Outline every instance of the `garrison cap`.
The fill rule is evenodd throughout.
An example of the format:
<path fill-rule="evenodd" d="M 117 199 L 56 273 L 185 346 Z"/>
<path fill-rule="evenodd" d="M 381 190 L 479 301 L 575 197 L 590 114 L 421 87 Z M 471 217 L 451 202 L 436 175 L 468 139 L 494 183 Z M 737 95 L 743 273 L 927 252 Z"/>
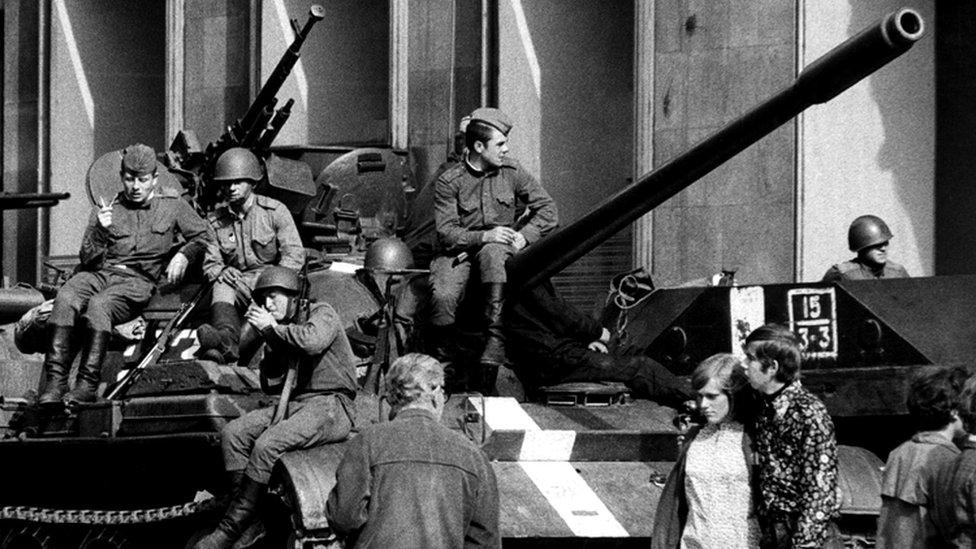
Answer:
<path fill-rule="evenodd" d="M 471 121 L 479 121 L 489 125 L 499 130 L 503 134 L 507 135 L 511 129 L 513 125 L 510 118 L 505 113 L 499 109 L 490 107 L 482 107 L 473 111 L 470 116 Z"/>
<path fill-rule="evenodd" d="M 122 170 L 135 175 L 140 176 L 154 173 L 156 170 L 156 156 L 154 150 L 149 146 L 139 143 L 125 148 L 122 152 Z"/>

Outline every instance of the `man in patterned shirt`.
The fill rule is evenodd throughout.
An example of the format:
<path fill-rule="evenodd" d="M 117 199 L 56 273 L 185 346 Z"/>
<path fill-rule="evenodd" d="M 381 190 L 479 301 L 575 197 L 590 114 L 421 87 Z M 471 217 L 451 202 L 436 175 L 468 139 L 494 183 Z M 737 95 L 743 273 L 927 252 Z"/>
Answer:
<path fill-rule="evenodd" d="M 766 325 L 752 332 L 746 339 L 744 364 L 750 384 L 763 397 L 759 415 L 756 420 L 754 441 L 760 496 L 757 506 L 763 533 L 762 547 L 779 549 L 798 548 L 841 547 L 838 530 L 833 520 L 839 513 L 839 497 L 837 483 L 837 452 L 833 424 L 823 403 L 799 384 L 801 352 L 798 340 L 790 330 L 780 325 Z"/>

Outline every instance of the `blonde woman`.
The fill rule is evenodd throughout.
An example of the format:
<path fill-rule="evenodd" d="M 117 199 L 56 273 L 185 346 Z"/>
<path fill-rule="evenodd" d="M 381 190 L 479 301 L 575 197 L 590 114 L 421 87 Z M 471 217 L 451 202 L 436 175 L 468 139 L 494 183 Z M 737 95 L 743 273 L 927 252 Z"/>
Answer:
<path fill-rule="evenodd" d="M 755 548 L 759 546 L 760 533 L 754 510 L 751 443 L 746 427 L 751 421 L 754 399 L 740 361 L 730 354 L 717 354 L 703 361 L 692 374 L 692 386 L 697 395 L 700 413 L 705 424 L 688 431 L 677 462 L 668 479 L 658 505 L 651 545 L 653 549 Z"/>

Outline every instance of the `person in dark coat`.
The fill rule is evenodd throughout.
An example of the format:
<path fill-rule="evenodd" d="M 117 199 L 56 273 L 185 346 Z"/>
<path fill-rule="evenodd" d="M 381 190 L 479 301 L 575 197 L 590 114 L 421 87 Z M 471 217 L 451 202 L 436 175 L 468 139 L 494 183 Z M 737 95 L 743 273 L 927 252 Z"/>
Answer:
<path fill-rule="evenodd" d="M 509 340 L 508 351 L 514 360 L 512 368 L 530 394 L 542 386 L 579 381 L 619 381 L 624 383 L 639 397 L 648 398 L 676 408 L 694 397 L 688 383 L 674 375 L 661 364 L 646 356 L 624 356 L 610 352 L 611 333 L 595 319 L 587 315 L 560 297 L 550 282 L 546 281 L 521 293 L 506 312 L 506 330 Z"/>
<path fill-rule="evenodd" d="M 346 539 L 346 547 L 387 549 L 428 547 L 447 548 L 501 547 L 497 482 L 492 468 L 483 452 L 463 435 L 444 426 L 440 421 L 445 403 L 443 367 L 435 358 L 417 353 L 410 353 L 395 360 L 388 373 L 386 394 L 392 407 L 391 421 L 370 426 L 349 442 L 336 473 L 336 483 L 326 504 L 326 515 L 331 528 Z"/>

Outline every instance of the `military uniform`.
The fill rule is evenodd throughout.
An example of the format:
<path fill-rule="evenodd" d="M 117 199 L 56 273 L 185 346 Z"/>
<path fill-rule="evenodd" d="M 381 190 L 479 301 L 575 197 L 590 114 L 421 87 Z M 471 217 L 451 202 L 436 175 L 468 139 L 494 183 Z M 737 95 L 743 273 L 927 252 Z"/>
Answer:
<path fill-rule="evenodd" d="M 430 264 L 433 289 L 433 324 L 442 326 L 453 323 L 456 307 L 470 276 L 471 262 L 455 262 L 454 256 L 462 251 L 477 250 L 475 259 L 482 283 L 503 283 L 507 280 L 505 261 L 515 253 L 515 248 L 506 244 L 494 243 L 482 244 L 483 233 L 497 226 L 513 227 L 521 233 L 529 245 L 556 227 L 557 211 L 554 201 L 541 185 L 514 160 L 507 158 L 499 168 L 486 172 L 478 171 L 466 162 L 459 163 L 443 173 L 435 183 L 435 219 L 442 252 L 450 255 L 440 255 Z M 516 224 L 517 202 L 524 203 L 529 213 L 527 220 L 520 219 Z"/>
<path fill-rule="evenodd" d="M 112 224 L 106 229 L 97 222 L 97 212 L 93 212 L 84 235 L 80 252 L 81 270 L 67 281 L 58 292 L 48 323 L 60 326 L 74 326 L 79 315 L 84 317 L 93 330 L 106 332 L 112 330 L 112 325 L 130 320 L 142 309 L 149 300 L 179 232 L 187 241 L 178 251 L 192 261 L 202 253 L 208 239 L 207 225 L 186 202 L 174 194 L 158 191 L 155 196 L 143 204 L 132 204 L 121 195 L 112 207 Z"/>
<path fill-rule="evenodd" d="M 847 280 L 868 280 L 884 278 L 907 278 L 910 276 L 904 267 L 891 261 L 887 261 L 881 269 L 876 269 L 871 267 L 863 262 L 858 258 L 857 258 L 837 264 L 831 267 L 825 274 L 821 280 L 825 282 L 833 282 Z"/>
<path fill-rule="evenodd" d="M 263 386 L 272 387 L 280 384 L 291 359 L 297 357 L 300 361 L 297 379 L 286 418 L 274 426 L 270 425 L 275 407 L 258 409 L 228 423 L 221 436 L 225 467 L 230 472 L 243 470 L 247 477 L 260 484 L 267 484 L 276 461 L 287 451 L 345 439 L 351 430 L 353 419 L 352 403 L 357 389 L 353 355 L 339 316 L 330 304 L 318 303 L 312 305 L 307 322 L 300 324 L 279 324 L 264 330 L 265 354 L 260 366 Z"/>
<path fill-rule="evenodd" d="M 215 237 L 207 246 L 203 269 L 208 280 L 215 280 L 225 266 L 237 268 L 243 275 L 241 285 L 232 286 L 219 281 L 214 284 L 212 303 L 225 303 L 245 306 L 251 301 L 250 291 L 263 268 L 268 265 L 277 265 L 300 271 L 305 261 L 305 250 L 290 212 L 281 202 L 268 197 L 254 194 L 249 197 L 240 215 L 225 205 L 207 216 Z"/>

